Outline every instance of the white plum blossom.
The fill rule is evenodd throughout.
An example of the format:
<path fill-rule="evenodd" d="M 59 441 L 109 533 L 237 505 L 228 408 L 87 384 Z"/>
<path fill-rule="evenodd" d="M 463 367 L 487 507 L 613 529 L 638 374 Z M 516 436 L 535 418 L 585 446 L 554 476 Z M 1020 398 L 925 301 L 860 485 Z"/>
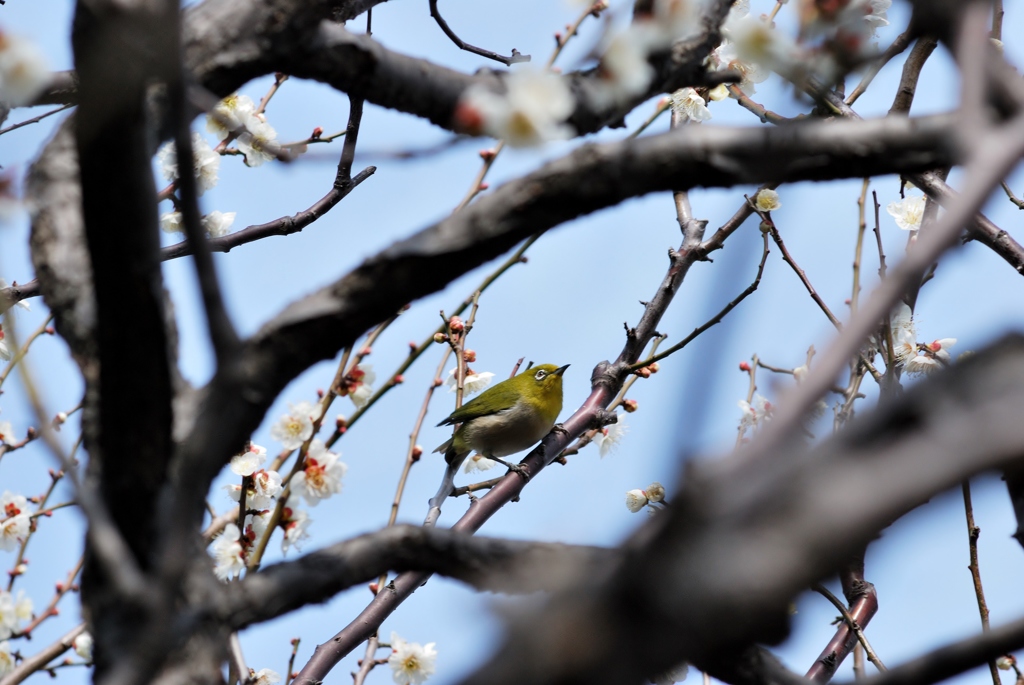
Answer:
<path fill-rule="evenodd" d="M 498 463 L 477 453 L 466 459 L 463 469 L 465 473 L 482 472 L 492 468 Z"/>
<path fill-rule="evenodd" d="M 754 63 L 764 68 L 782 73 L 790 71 L 799 61 L 801 52 L 796 43 L 762 21 L 749 16 L 745 16 L 724 26 L 723 31 L 730 42 L 734 47 L 737 58 L 743 62 Z"/>
<path fill-rule="evenodd" d="M 20 591 L 16 597 L 7 591 L 0 591 L 0 639 L 5 639 L 18 632 L 22 622 L 32 619 L 33 605 L 31 599 L 24 596 L 24 592 Z"/>
<path fill-rule="evenodd" d="M 313 420 L 314 412 L 319 413 L 307 400 L 294 405 L 289 405 L 290 409 L 288 414 L 284 414 L 271 428 L 271 437 L 280 442 L 287 451 L 299 448 L 304 442 L 312 436 L 313 430 Z"/>
<path fill-rule="evenodd" d="M 599 446 L 599 453 L 602 458 L 615 450 L 628 430 L 625 420 L 625 415 L 621 413 L 617 413 L 617 422 L 610 424 L 595 432 L 592 441 Z"/>
<path fill-rule="evenodd" d="M 719 66 L 719 70 L 730 70 L 738 73 L 741 77 L 741 81 L 735 85 L 747 95 L 752 95 L 756 93 L 756 84 L 764 82 L 770 76 L 770 70 L 761 67 L 757 62 L 741 60 L 735 44 L 731 41 L 725 39 L 717 49 L 712 53 Z"/>
<path fill-rule="evenodd" d="M 231 471 L 237 475 L 242 476 L 251 476 L 266 460 L 266 448 L 250 442 L 247 448 L 240 454 L 232 457 L 230 464 Z"/>
<path fill-rule="evenodd" d="M 890 326 L 893 342 L 893 353 L 896 360 L 902 364 L 917 355 L 917 336 L 915 328 L 915 323 L 910 307 L 902 302 L 890 317 Z"/>
<path fill-rule="evenodd" d="M 269 508 L 273 503 L 273 499 L 283 490 L 282 479 L 279 473 L 275 471 L 267 471 L 261 469 L 253 474 L 253 491 L 250 499 L 248 503 L 252 508 L 259 509 Z"/>
<path fill-rule="evenodd" d="M 950 360 L 950 355 L 948 350 L 958 341 L 954 338 L 943 338 L 918 347 L 915 355 L 904 363 L 904 370 L 911 375 L 926 375 L 939 370 L 948 365 Z"/>
<path fill-rule="evenodd" d="M 292 491 L 305 499 L 310 506 L 317 506 L 320 501 L 342 491 L 342 480 L 347 470 L 347 465 L 339 460 L 339 455 L 327 450 L 323 442 L 315 439 L 310 446 L 304 469 L 295 474 L 291 482 Z"/>
<path fill-rule="evenodd" d="M 528 147 L 540 145 L 548 141 L 566 139 L 573 135 L 573 129 L 564 123 L 575 107 L 573 96 L 561 78 L 555 74 L 528 69 L 521 69 L 510 72 L 504 82 L 506 89 L 504 94 L 497 93 L 482 84 L 475 84 L 466 90 L 459 103 L 456 116 L 462 129 L 474 134 L 486 134 L 503 140 L 512 147 Z"/>
<path fill-rule="evenodd" d="M 11 652 L 9 643 L 6 639 L 0 642 L 0 676 L 7 674 L 15 668 L 15 659 Z"/>
<path fill-rule="evenodd" d="M 685 87 L 674 92 L 671 98 L 673 111 L 682 118 L 683 121 L 693 121 L 698 123 L 708 120 L 712 117 L 710 110 L 706 106 L 706 101 L 698 95 L 695 89 L 691 87 Z"/>
<path fill-rule="evenodd" d="M 26 300 L 20 300 L 14 304 L 19 307 L 26 310 L 31 310 L 31 306 Z M 9 283 L 4 279 L 0 277 L 0 290 L 2 290 L 9 287 Z"/>
<path fill-rule="evenodd" d="M 708 91 L 708 99 L 712 101 L 720 101 L 729 97 L 730 93 L 726 84 L 722 83 Z"/>
<path fill-rule="evenodd" d="M 218 579 L 226 581 L 236 577 L 245 567 L 242 546 L 240 542 L 241 534 L 236 524 L 228 523 L 221 535 L 211 544 L 211 552 L 215 561 L 214 572 Z"/>
<path fill-rule="evenodd" d="M 17 441 L 14 434 L 12 424 L 8 421 L 0 421 L 0 444 L 12 445 L 16 444 Z"/>
<path fill-rule="evenodd" d="M 647 498 L 650 502 L 655 503 L 664 501 L 665 495 L 665 487 L 659 482 L 652 482 L 644 491 L 646 494 Z"/>
<path fill-rule="evenodd" d="M 390 643 L 393 651 L 389 658 L 388 662 L 392 669 L 394 682 L 398 685 L 420 685 L 435 672 L 437 652 L 434 648 L 436 643 L 430 643 L 423 645 L 408 642 L 393 632 Z"/>
<path fill-rule="evenodd" d="M 255 114 L 245 119 L 245 131 L 238 136 L 238 148 L 245 156 L 246 165 L 252 167 L 260 166 L 265 162 L 276 158 L 277 139 L 277 133 L 273 127 L 268 124 L 262 114 Z"/>
<path fill-rule="evenodd" d="M 22 37 L 13 35 L 0 31 L 0 102 L 13 107 L 23 106 L 28 104 L 45 89 L 50 80 L 51 75 L 42 52 L 34 43 Z"/>
<path fill-rule="evenodd" d="M 270 523 L 271 513 L 268 508 L 255 514 L 251 514 L 246 517 L 245 529 L 242 538 L 243 548 L 247 547 L 263 536 L 267 529 Z"/>
<path fill-rule="evenodd" d="M 12 550 L 23 542 L 29 534 L 31 526 L 30 514 L 28 508 L 28 502 L 24 496 L 6 491 L 0 497 L 0 537 L 0 550 L 8 551 Z"/>
<path fill-rule="evenodd" d="M 925 195 L 907 195 L 898 202 L 892 202 L 887 205 L 886 210 L 895 220 L 900 229 L 914 232 L 921 228 L 926 202 Z"/>
<path fill-rule="evenodd" d="M 256 111 L 256 106 L 252 99 L 245 95 L 233 94 L 221 100 L 207 116 L 207 130 L 212 133 L 220 140 L 224 140 L 234 131 L 242 127 Z"/>
<path fill-rule="evenodd" d="M 267 668 L 260 669 L 258 672 L 250 668 L 250 676 L 249 685 L 274 685 L 280 681 L 281 677 L 277 672 Z"/>
<path fill-rule="evenodd" d="M 344 382 L 346 393 L 357 408 L 363 408 L 367 403 L 373 394 L 373 388 L 372 386 L 376 379 L 376 375 L 371 364 L 364 363 L 360 363 L 347 375 Z"/>
<path fill-rule="evenodd" d="M 600 80 L 596 82 L 600 87 L 595 93 L 599 104 L 606 105 L 625 101 L 634 96 L 640 95 L 646 92 L 655 75 L 655 70 L 648 61 L 648 55 L 660 41 L 656 27 L 650 22 L 639 22 L 633 24 L 627 29 L 614 35 L 609 42 L 602 56 L 598 73 Z"/>
<path fill-rule="evenodd" d="M 738 405 L 743 412 L 740 423 L 741 430 L 758 426 L 770 420 L 773 411 L 773 407 L 769 401 L 759 394 L 755 394 L 752 403 L 745 400 L 739 400 Z"/>
<path fill-rule="evenodd" d="M 84 632 L 76 637 L 72 643 L 74 651 L 83 659 L 87 661 L 92 661 L 93 655 L 93 646 L 94 642 L 90 632 Z"/>
<path fill-rule="evenodd" d="M 781 204 L 778 193 L 774 190 L 765 188 L 760 190 L 755 197 L 755 205 L 758 211 L 763 212 L 767 212 L 776 210 L 780 208 Z"/>
<path fill-rule="evenodd" d="M 491 372 L 486 372 L 476 373 L 467 368 L 467 374 L 464 380 L 464 395 L 467 397 L 477 393 L 489 386 L 495 374 Z M 449 387 L 449 393 L 457 391 L 456 368 L 449 371 L 448 377 L 445 382 Z"/>
<path fill-rule="evenodd" d="M 636 489 L 627 491 L 625 501 L 626 505 L 630 512 L 637 513 L 647 505 L 649 501 L 645 492 L 640 489 Z"/>
<path fill-rule="evenodd" d="M 281 524 L 284 529 L 284 535 L 282 539 L 282 553 L 286 554 L 291 546 L 301 551 L 301 542 L 310 537 L 307 530 L 312 521 L 307 512 L 300 508 L 300 498 L 293 494 L 288 499 L 282 512 Z"/>
<path fill-rule="evenodd" d="M 201 134 L 193 131 L 192 138 L 194 165 L 193 169 L 197 184 L 197 194 L 201 195 L 217 184 L 221 156 L 212 149 Z M 168 180 L 173 181 L 177 179 L 179 174 L 176 148 L 174 140 L 163 145 L 156 156 L 160 163 L 162 175 Z"/>
<path fill-rule="evenodd" d="M 236 212 L 229 212 L 225 213 L 215 210 L 202 217 L 201 224 L 207 235 L 214 238 L 223 236 L 227 234 L 234 221 L 236 216 Z"/>
<path fill-rule="evenodd" d="M 173 212 L 165 213 L 160 216 L 160 226 L 161 230 L 167 233 L 184 233 L 183 215 L 179 212 L 175 211 Z"/>
<path fill-rule="evenodd" d="M 893 0 L 867 0 L 865 8 L 865 19 L 870 29 L 871 36 L 874 36 L 877 29 L 883 26 L 890 25 L 887 16 L 887 12 L 891 6 Z"/>

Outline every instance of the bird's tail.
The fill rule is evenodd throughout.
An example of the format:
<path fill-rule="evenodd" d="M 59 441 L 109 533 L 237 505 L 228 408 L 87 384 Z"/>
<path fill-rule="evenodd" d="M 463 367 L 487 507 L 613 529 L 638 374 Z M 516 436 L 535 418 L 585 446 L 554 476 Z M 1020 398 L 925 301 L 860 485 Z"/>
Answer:
<path fill-rule="evenodd" d="M 450 441 L 441 446 L 445 448 L 445 458 L 447 465 L 440 487 L 434 497 L 430 499 L 428 503 L 430 508 L 424 525 L 433 525 L 440 513 L 440 508 L 444 501 L 450 496 L 454 489 L 454 476 L 470 452 L 459 453 L 455 450 Z"/>

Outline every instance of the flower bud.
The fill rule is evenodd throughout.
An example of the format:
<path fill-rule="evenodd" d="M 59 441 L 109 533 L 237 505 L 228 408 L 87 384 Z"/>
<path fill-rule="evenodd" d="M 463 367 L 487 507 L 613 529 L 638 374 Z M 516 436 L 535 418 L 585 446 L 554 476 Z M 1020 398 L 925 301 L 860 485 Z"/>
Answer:
<path fill-rule="evenodd" d="M 414 341 L 410 341 L 408 344 L 411 353 L 416 351 L 418 348 L 418 344 Z"/>
<path fill-rule="evenodd" d="M 635 412 L 638 408 L 638 401 L 631 399 L 625 399 L 622 403 L 622 407 L 627 413 L 631 413 Z"/>
<path fill-rule="evenodd" d="M 347 426 L 347 420 L 344 416 L 339 414 L 336 418 L 336 428 L 339 432 L 344 431 Z"/>
<path fill-rule="evenodd" d="M 647 367 L 643 367 L 636 370 L 635 373 L 638 376 L 642 378 L 649 378 L 651 374 L 651 370 Z"/>
<path fill-rule="evenodd" d="M 641 510 L 649 502 L 643 490 L 637 489 L 626 492 L 626 505 L 630 512 L 635 513 Z"/>
<path fill-rule="evenodd" d="M 489 183 L 485 182 L 481 182 L 478 187 L 478 191 L 483 192 L 481 191 L 485 191 L 490 188 L 489 187 Z"/>
<path fill-rule="evenodd" d="M 443 333 L 439 332 L 434 334 L 433 339 L 434 343 L 444 343 L 448 341 L 448 336 Z"/>
<path fill-rule="evenodd" d="M 657 373 L 660 369 L 658 362 L 653 362 L 646 367 L 647 368 L 648 368 L 652 374 Z"/>
<path fill-rule="evenodd" d="M 495 153 L 494 149 L 483 149 L 479 151 L 479 155 L 483 161 L 488 161 L 495 159 Z"/>
<path fill-rule="evenodd" d="M 995 662 L 997 667 L 1001 670 L 1011 670 L 1016 662 L 1015 657 L 1008 654 L 998 657 Z"/>
<path fill-rule="evenodd" d="M 377 595 L 379 591 L 379 587 L 378 583 L 374 582 L 369 584 L 369 589 L 373 595 Z"/>
<path fill-rule="evenodd" d="M 463 352 L 463 356 L 464 362 L 468 363 L 472 363 L 476 361 L 477 357 L 475 350 L 468 349 Z"/>
<path fill-rule="evenodd" d="M 748 362 L 744 361 L 739 363 L 739 369 L 744 372 L 750 372 L 751 368 Z"/>
<path fill-rule="evenodd" d="M 665 494 L 665 490 L 663 486 L 660 482 L 652 482 L 645 491 L 649 502 L 660 502 L 664 500 Z"/>
<path fill-rule="evenodd" d="M 465 327 L 463 321 L 457 316 L 452 316 L 449 320 L 448 324 L 451 332 L 456 333 L 460 333 L 464 331 Z"/>
<path fill-rule="evenodd" d="M 361 357 L 369 356 L 372 352 L 372 348 L 369 346 L 365 346 L 367 347 L 362 348 L 358 354 Z"/>
<path fill-rule="evenodd" d="M 313 129 L 311 136 L 310 135 L 311 140 L 319 140 L 323 133 L 323 127 L 318 126 Z"/>
<path fill-rule="evenodd" d="M 405 379 L 403 375 L 402 374 L 398 374 L 394 377 L 393 384 L 396 385 L 403 383 Z"/>
<path fill-rule="evenodd" d="M 411 458 L 413 462 L 419 461 L 422 456 L 423 452 L 423 446 L 416 444 L 411 453 Z"/>

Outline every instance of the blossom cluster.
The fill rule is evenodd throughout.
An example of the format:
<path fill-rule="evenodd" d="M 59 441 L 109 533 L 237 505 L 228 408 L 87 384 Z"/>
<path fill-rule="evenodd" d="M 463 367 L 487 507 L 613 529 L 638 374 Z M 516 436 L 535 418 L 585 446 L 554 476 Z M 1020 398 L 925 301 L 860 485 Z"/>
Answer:
<path fill-rule="evenodd" d="M 926 375 L 949 365 L 951 359 L 949 351 L 957 342 L 957 338 L 940 338 L 927 343 L 921 343 L 917 339 L 916 323 L 909 305 L 902 302 L 890 318 L 890 328 L 892 335 L 894 357 L 908 375 Z"/>

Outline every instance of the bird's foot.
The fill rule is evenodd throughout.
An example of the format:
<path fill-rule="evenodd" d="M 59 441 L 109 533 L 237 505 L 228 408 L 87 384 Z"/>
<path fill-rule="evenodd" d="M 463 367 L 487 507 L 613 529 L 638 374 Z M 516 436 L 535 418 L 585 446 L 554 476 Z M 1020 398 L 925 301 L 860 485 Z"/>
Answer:
<path fill-rule="evenodd" d="M 519 464 L 514 464 L 499 458 L 493 457 L 487 457 L 503 465 L 520 476 L 525 480 L 529 480 L 529 474 L 528 469 Z"/>

